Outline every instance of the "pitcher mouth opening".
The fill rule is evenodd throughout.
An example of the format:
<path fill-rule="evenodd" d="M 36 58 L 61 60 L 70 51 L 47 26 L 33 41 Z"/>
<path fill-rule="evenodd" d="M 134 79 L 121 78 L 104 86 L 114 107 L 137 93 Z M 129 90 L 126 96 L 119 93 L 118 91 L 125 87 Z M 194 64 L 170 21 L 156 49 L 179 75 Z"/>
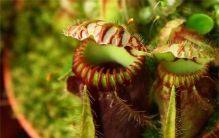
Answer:
<path fill-rule="evenodd" d="M 173 86 L 174 85 L 176 87 L 181 87 L 179 86 L 187 87 L 195 85 L 202 77 L 207 75 L 209 69 L 209 65 L 208 64 L 202 65 L 197 65 L 197 68 L 194 68 L 188 65 L 190 69 L 186 70 L 182 70 L 186 68 L 187 67 L 181 67 L 182 68 L 181 70 L 179 65 L 178 68 L 178 70 L 176 67 L 174 71 L 174 65 L 178 64 L 179 63 L 174 64 L 167 61 L 163 61 L 159 63 L 157 70 L 158 74 L 157 74 L 160 81 L 162 81 L 163 84 L 169 87 Z M 176 62 L 194 62 L 192 61 L 188 61 L 184 59 L 180 59 L 180 61 L 174 61 Z M 185 64 L 180 64 L 180 65 L 184 65 L 185 66 Z M 170 65 L 172 66 L 167 66 Z M 190 63 L 192 64 L 194 63 Z M 195 62 L 194 64 L 196 64 Z"/>
<path fill-rule="evenodd" d="M 119 47 L 112 45 L 99 45 L 94 41 L 90 39 L 86 39 L 75 51 L 73 59 L 73 65 L 72 69 L 76 76 L 80 77 L 85 85 L 86 84 L 89 88 L 93 88 L 101 90 L 114 90 L 123 87 L 133 81 L 143 67 L 145 62 L 145 56 L 140 54 L 134 54 L 130 52 L 130 48 L 128 51 L 125 47 Z"/>

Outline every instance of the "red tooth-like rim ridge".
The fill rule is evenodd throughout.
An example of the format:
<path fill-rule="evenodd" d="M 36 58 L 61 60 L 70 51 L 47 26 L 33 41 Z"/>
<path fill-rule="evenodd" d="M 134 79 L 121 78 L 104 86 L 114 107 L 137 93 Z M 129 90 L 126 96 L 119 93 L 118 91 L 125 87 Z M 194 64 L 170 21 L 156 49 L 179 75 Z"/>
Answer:
<path fill-rule="evenodd" d="M 165 86 L 170 87 L 174 86 L 173 85 L 177 87 L 181 86 L 186 87 L 193 86 L 197 82 L 204 76 L 206 76 L 209 68 L 209 65 L 207 64 L 202 67 L 203 68 L 193 73 L 183 74 L 184 75 L 180 74 L 172 73 L 165 69 L 163 62 L 160 62 L 157 68 L 157 74 L 160 82 L 161 81 Z M 178 80 L 178 85 L 176 82 L 177 78 Z M 165 77 L 169 78 L 165 80 L 164 79 Z M 171 80 L 170 78 L 172 78 L 172 82 Z"/>
<path fill-rule="evenodd" d="M 119 69 L 113 68 L 106 69 L 105 67 L 101 67 L 97 65 L 94 65 L 88 62 L 84 55 L 84 51 L 85 51 L 87 45 L 89 44 L 90 40 L 85 40 L 75 51 L 75 53 L 73 59 L 73 65 L 72 69 L 76 76 L 81 78 L 84 84 L 86 84 L 89 88 L 93 88 L 101 90 L 114 90 L 122 87 L 129 84 L 132 80 L 133 81 L 143 67 L 145 60 L 146 57 L 142 55 L 137 57 L 135 61 L 127 67 L 120 67 Z M 95 73 L 98 73 L 97 78 L 96 77 L 97 81 L 95 84 L 94 81 Z M 120 83 L 118 76 L 120 76 Z M 106 85 L 103 85 L 103 81 L 104 83 Z M 129 76 L 125 76 L 125 75 L 125 74 Z M 106 70 L 106 72 L 103 71 Z"/>

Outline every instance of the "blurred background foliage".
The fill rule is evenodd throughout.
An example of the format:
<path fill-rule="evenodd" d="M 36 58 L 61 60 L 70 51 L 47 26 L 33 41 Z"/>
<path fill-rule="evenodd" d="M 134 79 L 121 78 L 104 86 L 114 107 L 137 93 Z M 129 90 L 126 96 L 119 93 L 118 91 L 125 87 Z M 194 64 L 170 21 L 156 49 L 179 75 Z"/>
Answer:
<path fill-rule="evenodd" d="M 61 31 L 67 27 L 67 23 L 72 24 L 72 21 L 78 18 L 79 16 L 68 11 L 62 6 L 70 6 L 70 9 L 74 9 L 74 3 L 68 3 L 71 1 L 41 1 L 35 0 L 33 1 L 17 0 L 15 1 L 1 1 L 1 52 L 5 52 L 2 54 L 7 57 L 11 65 L 11 73 L 13 80 L 13 86 L 14 93 L 20 105 L 19 111 L 23 113 L 40 134 L 43 137 L 74 137 L 73 132 L 78 130 L 74 128 L 74 120 L 78 120 L 80 116 L 80 99 L 65 91 L 65 84 L 59 81 L 58 78 L 68 60 L 69 61 L 72 57 L 74 48 L 78 42 L 70 38 L 65 37 Z"/>
<path fill-rule="evenodd" d="M 11 66 L 11 72 L 13 80 L 13 85 L 14 93 L 19 102 L 20 106 L 19 110 L 24 113 L 27 118 L 33 125 L 42 137 L 73 137 L 77 135 L 77 121 L 80 116 L 81 102 L 79 98 L 65 91 L 64 83 L 57 80 L 67 62 L 72 58 L 74 49 L 78 45 L 79 41 L 63 35 L 62 31 L 70 25 L 79 20 L 90 19 L 101 19 L 114 22 L 125 25 L 131 17 L 135 20 L 127 27 L 131 33 L 139 33 L 144 40 L 146 45 L 150 48 L 156 47 L 158 34 L 159 31 L 169 20 L 177 18 L 187 18 L 193 14 L 198 13 L 203 13 L 209 15 L 214 20 L 215 24 L 214 29 L 205 37 L 216 46 L 218 46 L 219 4 L 218 0 L 199 1 L 167 0 L 165 1 L 151 0 L 71 0 L 1 0 L 1 11 L 0 15 L 1 31 L 1 41 L 0 45 L 1 55 L 7 58 Z M 146 132 L 144 137 L 159 137 L 154 135 L 155 131 L 150 128 Z M 154 71 L 153 61 L 149 61 L 146 65 Z"/>

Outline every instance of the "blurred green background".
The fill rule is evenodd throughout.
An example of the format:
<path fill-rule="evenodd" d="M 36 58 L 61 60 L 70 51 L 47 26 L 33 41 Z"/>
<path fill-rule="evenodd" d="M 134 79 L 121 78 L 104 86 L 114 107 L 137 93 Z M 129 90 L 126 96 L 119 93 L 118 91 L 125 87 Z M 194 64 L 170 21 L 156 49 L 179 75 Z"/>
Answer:
<path fill-rule="evenodd" d="M 30 1 L 21 0 L 7 1 L 1 1 L 1 55 L 5 57 L 10 64 L 10 71 L 12 76 L 14 93 L 19 105 L 18 111 L 23 113 L 40 134 L 43 137 L 74 137 L 72 133 L 75 129 L 73 124 L 75 119 L 80 116 L 80 110 L 75 110 L 80 108 L 80 99 L 72 95 L 65 90 L 65 83 L 57 80 L 67 62 L 72 58 L 74 48 L 78 42 L 70 38 L 65 37 L 61 31 L 74 22 L 72 21 L 76 19 L 81 15 L 73 11 L 68 11 L 79 7 L 83 2 L 77 2 L 76 4 L 70 1 L 40 1 L 36 0 Z"/>

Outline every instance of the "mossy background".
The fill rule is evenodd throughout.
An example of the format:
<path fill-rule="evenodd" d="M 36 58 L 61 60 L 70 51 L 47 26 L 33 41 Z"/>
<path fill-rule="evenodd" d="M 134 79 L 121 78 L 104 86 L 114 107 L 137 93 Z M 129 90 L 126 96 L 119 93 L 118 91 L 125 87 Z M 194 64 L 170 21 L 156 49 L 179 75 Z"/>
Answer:
<path fill-rule="evenodd" d="M 65 82 L 58 81 L 59 76 L 61 75 L 64 68 L 73 55 L 74 48 L 78 45 L 79 41 L 63 35 L 62 31 L 77 20 L 84 19 L 94 19 L 101 18 L 105 20 L 125 24 L 131 17 L 135 21 L 127 27 L 131 33 L 139 33 L 144 40 L 145 44 L 151 49 L 155 48 L 157 45 L 158 32 L 169 20 L 177 18 L 187 18 L 193 14 L 198 13 L 203 13 L 210 16 L 215 23 L 213 30 L 206 35 L 206 39 L 210 41 L 214 46 L 218 47 L 219 4 L 218 0 L 202 0 L 191 1 L 173 0 L 173 4 L 170 5 L 170 1 L 146 0 L 123 0 L 122 2 L 125 6 L 122 10 L 114 0 L 107 4 L 105 9 L 101 9 L 101 1 L 97 0 L 68 0 L 64 1 L 52 0 L 35 0 L 31 1 L 25 0 L 0 0 L 1 10 L 0 14 L 1 34 L 1 42 L 0 46 L 1 54 L 9 59 L 11 67 L 11 72 L 13 80 L 13 89 L 16 97 L 20 104 L 20 111 L 24 113 L 27 118 L 33 125 L 40 134 L 44 137 L 74 137 L 77 132 L 77 121 L 80 116 L 81 106 L 81 100 L 77 97 L 67 92 L 65 88 Z M 143 137 L 160 137 L 161 135 L 159 130 L 153 128 L 149 128 L 144 132 Z M 155 74 L 156 62 L 151 59 L 145 64 L 150 70 L 153 77 L 155 78 Z"/>

